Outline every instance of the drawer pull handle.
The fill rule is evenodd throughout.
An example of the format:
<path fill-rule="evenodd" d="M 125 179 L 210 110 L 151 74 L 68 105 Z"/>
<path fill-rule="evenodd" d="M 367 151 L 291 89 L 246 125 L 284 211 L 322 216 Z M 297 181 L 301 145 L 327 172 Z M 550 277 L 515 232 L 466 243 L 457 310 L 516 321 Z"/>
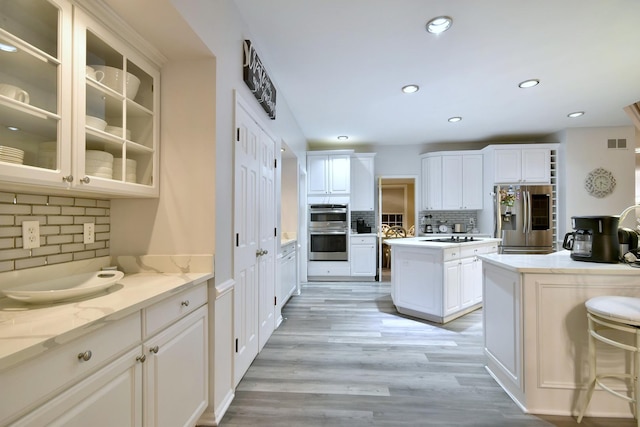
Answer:
<path fill-rule="evenodd" d="M 157 346 L 151 347 L 149 351 L 152 353 L 157 354 L 159 350 L 159 346 L 155 345 Z"/>
<path fill-rule="evenodd" d="M 138 362 L 143 363 L 146 361 L 146 357 L 145 355 L 141 355 L 141 356 L 136 357 L 136 361 L 140 361 Z"/>
<path fill-rule="evenodd" d="M 181 304 L 183 306 L 188 307 L 190 303 L 189 300 L 184 300 L 186 301 L 182 301 Z"/>
<path fill-rule="evenodd" d="M 92 356 L 92 352 L 89 350 L 86 351 L 78 354 L 77 358 L 81 361 L 88 361 L 90 360 Z"/>
<path fill-rule="evenodd" d="M 83 177 L 85 178 L 80 179 L 81 182 L 87 184 L 91 183 L 90 182 L 90 178 L 87 176 Z"/>

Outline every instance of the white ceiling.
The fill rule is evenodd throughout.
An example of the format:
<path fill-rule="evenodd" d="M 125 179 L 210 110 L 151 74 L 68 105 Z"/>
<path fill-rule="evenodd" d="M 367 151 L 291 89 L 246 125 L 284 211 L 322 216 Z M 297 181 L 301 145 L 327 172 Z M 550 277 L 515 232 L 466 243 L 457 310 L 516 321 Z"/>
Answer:
<path fill-rule="evenodd" d="M 277 98 L 286 100 L 309 142 L 333 142 L 338 135 L 349 135 L 349 144 L 417 144 L 480 141 L 530 141 L 569 127 L 627 126 L 632 124 L 622 108 L 640 100 L 640 0 L 475 0 L 234 0 L 252 32 L 250 36 L 277 89 Z M 439 36 L 426 33 L 425 22 L 438 15 L 450 15 L 454 21 L 450 30 Z M 519 89 L 517 83 L 530 78 L 540 79 L 542 84 L 530 89 Z M 403 94 L 400 87 L 411 83 L 420 85 L 421 91 L 410 95 Z M 570 120 L 566 114 L 579 110 L 586 111 L 583 117 Z M 463 121 L 453 124 L 446 121 L 450 116 L 463 116 Z"/>

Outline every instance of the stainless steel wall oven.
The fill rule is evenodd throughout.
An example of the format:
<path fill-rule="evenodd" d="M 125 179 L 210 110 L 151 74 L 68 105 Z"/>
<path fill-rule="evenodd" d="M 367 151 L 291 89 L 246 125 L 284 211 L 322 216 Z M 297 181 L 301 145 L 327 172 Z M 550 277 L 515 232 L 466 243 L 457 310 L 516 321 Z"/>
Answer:
<path fill-rule="evenodd" d="M 348 246 L 349 218 L 348 205 L 344 204 L 311 204 L 309 207 L 309 231 L 308 242 L 309 242 L 308 255 L 309 261 L 348 261 Z"/>

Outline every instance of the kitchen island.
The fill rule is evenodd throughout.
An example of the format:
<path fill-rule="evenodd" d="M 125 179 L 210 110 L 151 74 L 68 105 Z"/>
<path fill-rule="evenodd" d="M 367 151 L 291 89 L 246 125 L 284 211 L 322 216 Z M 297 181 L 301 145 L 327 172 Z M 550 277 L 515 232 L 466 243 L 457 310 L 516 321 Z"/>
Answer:
<path fill-rule="evenodd" d="M 484 350 L 487 357 L 487 370 L 518 405 L 527 413 L 557 415 L 577 415 L 583 402 L 588 376 L 588 340 L 585 302 L 592 297 L 604 295 L 619 295 L 640 297 L 640 270 L 624 264 L 608 264 L 573 261 L 568 250 L 546 255 L 483 255 L 484 339 Z M 596 388 L 586 416 L 617 417 L 631 417 L 630 406 L 622 400 Z M 598 364 L 610 366 L 609 371 L 622 370 L 629 363 L 622 358 L 621 352 L 599 351 Z"/>
<path fill-rule="evenodd" d="M 385 239 L 385 243 L 391 247 L 391 296 L 398 312 L 411 316 L 439 323 L 445 323 L 479 308 L 482 304 L 482 263 L 478 255 L 496 252 L 500 239 L 486 238 L 479 238 L 472 236 L 455 236 L 445 238 L 425 237 Z"/>

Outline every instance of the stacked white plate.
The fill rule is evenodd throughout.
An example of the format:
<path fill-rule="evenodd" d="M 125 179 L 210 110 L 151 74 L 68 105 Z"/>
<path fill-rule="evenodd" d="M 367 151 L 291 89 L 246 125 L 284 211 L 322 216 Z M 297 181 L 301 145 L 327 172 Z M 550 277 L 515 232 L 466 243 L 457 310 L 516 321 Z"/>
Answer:
<path fill-rule="evenodd" d="M 104 178 L 113 179 L 113 155 L 107 152 L 96 150 L 87 150 L 85 154 L 85 171 L 87 175 Z"/>
<path fill-rule="evenodd" d="M 4 146 L 0 146 L 0 161 L 17 164 L 23 164 L 24 156 L 24 151 L 16 148 Z"/>
<path fill-rule="evenodd" d="M 40 167 L 50 169 L 57 169 L 57 141 L 51 141 L 49 142 L 44 142 L 39 144 L 39 147 L 37 165 Z"/>
<path fill-rule="evenodd" d="M 132 159 L 127 159 L 126 161 L 125 182 L 137 182 L 137 172 L 136 170 L 137 166 L 137 162 Z M 122 158 L 114 158 L 113 163 L 113 177 L 116 179 L 121 179 L 122 175 Z"/>

